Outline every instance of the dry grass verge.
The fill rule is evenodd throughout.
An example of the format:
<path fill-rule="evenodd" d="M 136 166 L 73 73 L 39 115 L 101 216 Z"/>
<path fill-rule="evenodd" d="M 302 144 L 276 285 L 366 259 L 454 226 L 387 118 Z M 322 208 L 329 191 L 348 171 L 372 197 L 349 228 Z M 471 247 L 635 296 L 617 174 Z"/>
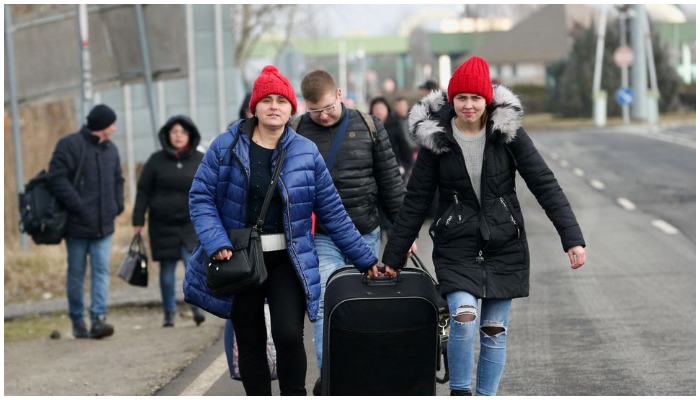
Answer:
<path fill-rule="evenodd" d="M 4 296 L 4 303 L 9 304 L 65 296 L 65 286 L 67 270 L 66 251 L 64 243 L 49 246 L 45 245 L 39 246 L 32 243 L 30 238 L 29 248 L 25 251 L 20 248 L 19 244 L 5 246 L 5 264 L 4 273 L 5 277 Z M 129 210 L 118 217 L 116 221 L 116 230 L 113 237 L 110 259 L 111 281 L 111 288 L 117 288 L 127 285 L 120 278 L 116 277 L 116 271 L 127 250 L 133 235 L 133 230 L 131 226 L 131 211 Z M 86 278 L 86 289 L 89 290 L 89 267 Z"/>

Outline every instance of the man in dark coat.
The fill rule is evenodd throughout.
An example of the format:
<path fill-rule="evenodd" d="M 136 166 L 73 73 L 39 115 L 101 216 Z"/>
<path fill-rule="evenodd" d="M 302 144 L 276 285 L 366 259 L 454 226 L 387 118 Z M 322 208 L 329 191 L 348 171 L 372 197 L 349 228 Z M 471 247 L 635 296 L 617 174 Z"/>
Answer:
<path fill-rule="evenodd" d="M 189 193 L 195 174 L 204 155 L 196 150 L 201 138 L 198 129 L 188 116 L 178 115 L 169 119 L 159 131 L 159 139 L 163 149 L 153 153 L 147 161 L 140 175 L 132 222 L 136 233 L 140 234 L 145 223 L 145 215 L 148 211 L 150 245 L 153 259 L 160 262 L 159 278 L 164 316 L 163 327 L 173 327 L 176 310 L 175 283 L 175 271 L 179 259 L 186 265 L 197 240 L 197 236 L 190 218 L 189 207 Z M 195 322 L 199 325 L 205 319 L 200 309 L 192 305 Z"/>
<path fill-rule="evenodd" d="M 100 103 L 89 112 L 86 124 L 77 132 L 62 138 L 57 144 L 49 165 L 49 184 L 55 196 L 68 212 L 68 218 L 65 234 L 68 261 L 67 290 L 69 313 L 73 326 L 73 335 L 77 338 L 102 338 L 113 334 L 114 328 L 105 322 L 110 278 L 110 269 L 109 265 L 112 236 L 115 229 L 114 220 L 124 209 L 123 180 L 118 149 L 109 139 L 116 128 L 116 113 L 109 107 Z M 88 255 L 91 263 L 90 306 L 91 328 L 88 333 L 84 319 L 83 291 Z M 79 164 L 81 168 L 76 188 L 73 183 Z"/>
<path fill-rule="evenodd" d="M 379 207 L 392 222 L 398 213 L 405 191 L 405 187 L 386 131 L 377 118 L 372 119 L 377 131 L 375 138 L 360 111 L 343 106 L 341 89 L 337 87 L 332 77 L 325 71 L 317 70 L 309 73 L 302 79 L 301 88 L 308 112 L 300 117 L 297 132 L 315 143 L 327 164 L 334 140 L 344 126 L 344 136 L 333 165 L 328 167 L 343 204 L 354 224 L 369 246 L 378 254 L 381 239 Z M 349 263 L 327 234 L 323 226 L 318 225 L 314 239 L 319 258 L 319 268 L 321 276 L 321 300 L 317 319 L 314 325 L 314 338 L 318 367 L 321 368 L 323 333 L 323 298 L 327 279 L 334 270 Z M 320 392 L 320 381 L 316 382 L 314 393 Z"/>

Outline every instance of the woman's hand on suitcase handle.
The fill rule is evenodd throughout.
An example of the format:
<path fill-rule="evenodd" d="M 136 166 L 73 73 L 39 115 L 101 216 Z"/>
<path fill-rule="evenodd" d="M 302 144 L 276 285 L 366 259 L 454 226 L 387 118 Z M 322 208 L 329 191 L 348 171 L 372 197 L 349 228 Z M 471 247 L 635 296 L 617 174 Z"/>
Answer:
<path fill-rule="evenodd" d="M 383 276 L 387 276 L 393 278 L 397 277 L 397 271 L 391 267 L 387 265 L 380 265 L 380 263 L 377 263 L 370 268 L 367 272 L 367 277 L 371 279 L 372 278 L 378 278 Z"/>
<path fill-rule="evenodd" d="M 411 257 L 417 250 L 417 243 L 414 241 L 411 246 L 407 254 L 407 258 L 411 258 Z"/>

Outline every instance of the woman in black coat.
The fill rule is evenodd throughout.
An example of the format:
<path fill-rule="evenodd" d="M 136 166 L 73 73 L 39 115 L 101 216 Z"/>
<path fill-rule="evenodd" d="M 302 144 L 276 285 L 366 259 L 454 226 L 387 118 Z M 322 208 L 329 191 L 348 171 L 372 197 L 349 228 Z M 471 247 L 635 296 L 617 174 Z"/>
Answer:
<path fill-rule="evenodd" d="M 433 260 L 442 295 L 447 300 L 451 317 L 448 350 L 451 395 L 471 395 L 475 336 L 479 330 L 481 343 L 476 386 L 476 395 L 495 395 L 505 366 L 508 317 L 512 299 L 529 295 L 529 253 L 523 217 L 515 188 L 515 170 L 520 174 L 556 228 L 573 270 L 581 267 L 586 261 L 585 244 L 582 233 L 567 199 L 554 176 L 521 126 L 523 112 L 520 102 L 512 92 L 501 86 L 492 86 L 487 63 L 479 57 L 472 57 L 456 69 L 449 83 L 448 92 L 432 92 L 413 107 L 409 117 L 410 133 L 420 148 L 404 201 L 383 255 L 384 265 L 401 268 L 406 262 L 407 254 L 422 225 L 436 189 L 439 195 L 438 216 L 430 226 L 429 233 L 434 242 Z M 481 301 L 481 313 L 476 312 Z"/>
<path fill-rule="evenodd" d="M 195 173 L 204 155 L 196 149 L 200 141 L 199 131 L 191 119 L 181 114 L 171 118 L 159 131 L 159 138 L 163 149 L 152 154 L 146 163 L 140 175 L 132 222 L 135 232 L 141 234 L 145 221 L 145 215 L 148 209 L 149 229 L 149 236 L 153 259 L 160 262 L 160 272 L 159 277 L 164 315 L 163 327 L 173 327 L 176 308 L 175 285 L 176 281 L 175 272 L 178 260 L 182 260 L 186 266 L 197 239 L 189 214 L 189 192 Z M 199 326 L 205 318 L 200 308 L 192 306 L 195 321 Z"/>

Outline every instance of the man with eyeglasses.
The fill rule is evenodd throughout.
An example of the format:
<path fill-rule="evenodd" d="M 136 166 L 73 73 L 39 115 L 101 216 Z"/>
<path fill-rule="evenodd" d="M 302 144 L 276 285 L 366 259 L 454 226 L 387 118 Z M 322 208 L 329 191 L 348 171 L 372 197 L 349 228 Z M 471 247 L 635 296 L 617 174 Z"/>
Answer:
<path fill-rule="evenodd" d="M 371 117 L 376 128 L 376 138 L 360 111 L 348 108 L 343 104 L 342 90 L 338 88 L 330 74 L 321 70 L 315 70 L 305 75 L 301 83 L 301 91 L 308 111 L 300 117 L 296 131 L 314 142 L 327 163 L 336 135 L 344 133 L 332 165 L 329 170 L 344 206 L 356 227 L 370 247 L 379 254 L 381 239 L 379 208 L 393 221 L 401 206 L 405 192 L 405 187 L 386 131 L 378 119 Z M 317 225 L 315 229 L 315 245 L 318 253 L 321 278 L 321 300 L 314 328 L 314 339 L 319 371 L 322 363 L 324 294 L 327 279 L 334 270 L 350 263 L 326 233 L 323 226 Z M 313 395 L 320 395 L 320 377 L 314 387 Z"/>

